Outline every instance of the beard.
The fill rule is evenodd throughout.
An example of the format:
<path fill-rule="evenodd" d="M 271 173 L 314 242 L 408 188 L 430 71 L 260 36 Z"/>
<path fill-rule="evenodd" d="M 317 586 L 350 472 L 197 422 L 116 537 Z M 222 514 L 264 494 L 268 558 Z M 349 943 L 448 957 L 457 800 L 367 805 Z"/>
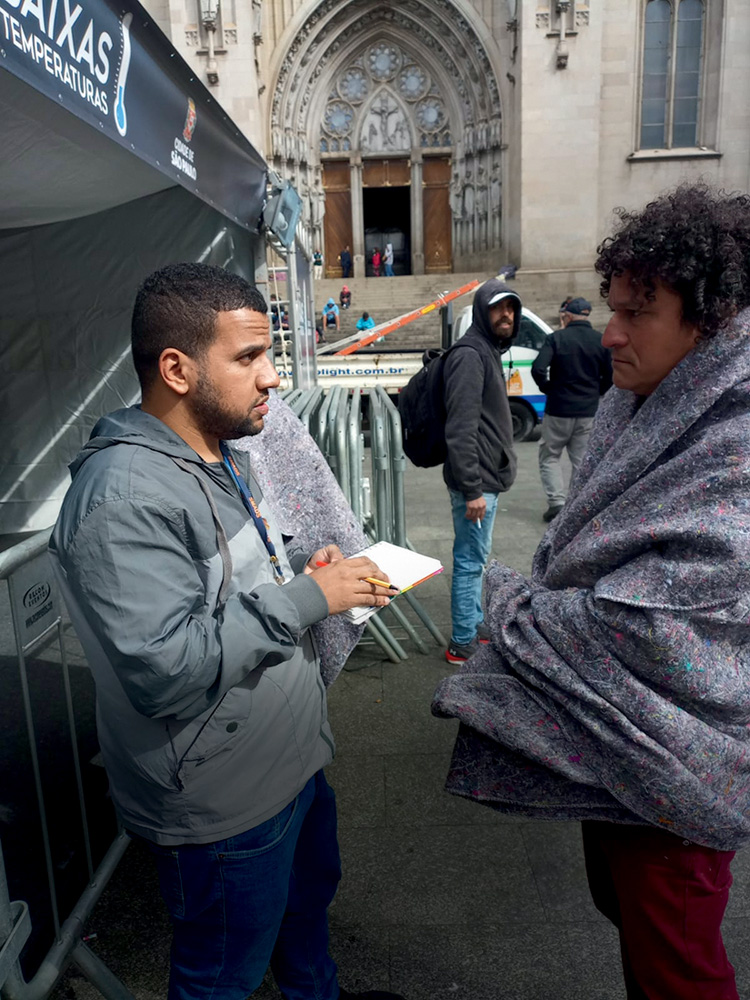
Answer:
<path fill-rule="evenodd" d="M 261 415 L 253 416 L 251 412 L 242 413 L 231 409 L 223 403 L 215 386 L 208 377 L 201 375 L 191 402 L 192 413 L 197 425 L 203 434 L 223 440 L 231 440 L 259 434 L 263 429 L 263 419 Z M 266 396 L 258 396 L 251 405 L 250 410 L 265 400 Z"/>

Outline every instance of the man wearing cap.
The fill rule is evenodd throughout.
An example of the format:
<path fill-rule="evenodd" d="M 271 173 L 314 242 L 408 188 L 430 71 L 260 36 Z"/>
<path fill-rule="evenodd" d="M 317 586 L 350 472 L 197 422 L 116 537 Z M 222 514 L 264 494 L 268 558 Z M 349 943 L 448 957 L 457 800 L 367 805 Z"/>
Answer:
<path fill-rule="evenodd" d="M 602 333 L 592 328 L 588 318 L 592 306 L 586 299 L 578 297 L 569 300 L 561 313 L 562 328 L 550 334 L 534 362 L 531 371 L 533 379 L 547 398 L 539 454 L 540 477 L 547 496 L 548 508 L 542 517 L 546 523 L 552 521 L 562 509 L 566 495 L 560 461 L 563 450 L 567 449 L 573 475 L 577 471 L 586 449 L 591 429 L 600 398 L 612 384 L 612 368 L 610 352 L 602 346 Z"/>
<path fill-rule="evenodd" d="M 446 657 L 449 663 L 459 663 L 469 658 L 485 636 L 481 598 L 484 569 L 490 554 L 493 528 L 499 494 L 509 489 L 515 479 L 516 469 L 512 423 L 503 374 L 501 355 L 508 350 L 519 329 L 521 313 L 521 301 L 517 294 L 501 281 L 492 278 L 477 289 L 473 304 L 473 321 L 466 333 L 445 356 L 444 371 L 445 430 L 447 453 L 442 475 L 450 493 L 454 526 L 453 571 L 451 599 L 452 634 Z"/>

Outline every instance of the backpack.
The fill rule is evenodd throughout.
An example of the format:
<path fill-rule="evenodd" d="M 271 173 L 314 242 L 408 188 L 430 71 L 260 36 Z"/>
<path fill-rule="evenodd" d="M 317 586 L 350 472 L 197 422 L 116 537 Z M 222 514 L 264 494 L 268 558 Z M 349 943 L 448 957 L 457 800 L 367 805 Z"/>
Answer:
<path fill-rule="evenodd" d="M 409 381 L 398 395 L 398 407 L 402 424 L 404 452 L 414 465 L 425 468 L 433 467 L 444 463 L 447 457 L 445 434 L 446 409 L 444 399 L 444 366 L 446 355 L 458 345 L 454 344 L 446 350 L 435 348 L 425 351 L 423 355 L 423 366 Z"/>

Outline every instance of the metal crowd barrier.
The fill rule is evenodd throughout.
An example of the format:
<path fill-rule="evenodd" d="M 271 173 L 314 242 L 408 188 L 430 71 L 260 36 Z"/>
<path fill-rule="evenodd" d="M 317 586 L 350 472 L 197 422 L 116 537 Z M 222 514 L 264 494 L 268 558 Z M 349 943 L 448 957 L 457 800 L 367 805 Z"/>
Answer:
<path fill-rule="evenodd" d="M 382 387 L 378 386 L 370 394 L 370 415 L 372 460 L 376 503 L 376 521 L 379 538 L 414 550 L 406 534 L 405 495 L 404 480 L 407 459 L 403 450 L 403 437 L 400 415 L 397 408 Z M 447 644 L 446 639 L 422 606 L 413 592 L 409 591 L 403 595 L 438 644 L 444 648 Z M 416 633 L 408 632 L 423 653 L 427 651 L 418 639 Z M 392 603 L 390 608 L 396 612 L 396 605 Z"/>
<path fill-rule="evenodd" d="M 305 424 L 325 457 L 364 531 L 372 541 L 383 540 L 412 548 L 406 535 L 404 492 L 405 456 L 403 451 L 401 423 L 398 411 L 382 388 L 374 389 L 369 396 L 370 441 L 373 489 L 365 472 L 365 450 L 360 392 L 335 386 L 326 395 L 321 387 L 305 390 L 285 390 L 280 394 Z M 372 618 L 366 624 L 367 631 L 395 663 L 409 657 L 403 646 L 383 620 L 385 613 L 392 617 L 421 653 L 428 653 L 426 645 L 406 616 L 399 602 L 393 601 L 387 610 Z M 412 592 L 407 592 L 403 597 L 439 645 L 446 646 L 446 640 Z"/>
<path fill-rule="evenodd" d="M 20 962 L 21 953 L 31 933 L 34 916 L 25 902 L 10 900 L 7 878 L 0 845 L 0 993 L 5 1000 L 43 1000 L 52 990 L 63 971 L 71 963 L 107 998 L 114 1000 L 133 1000 L 131 994 L 83 940 L 84 925 L 100 897 L 129 843 L 127 835 L 120 830 L 95 871 L 78 748 L 78 741 L 61 612 L 62 605 L 47 552 L 50 530 L 45 530 L 0 554 L 0 579 L 7 582 L 20 679 L 21 693 L 43 845 L 47 888 L 56 939 L 30 980 L 26 980 Z M 76 903 L 61 922 L 60 903 L 53 862 L 49 823 L 42 781 L 27 665 L 29 658 L 44 644 L 56 643 L 59 654 L 71 755 L 77 791 L 77 808 L 66 813 L 64 823 L 79 823 L 85 852 L 88 881 Z"/>

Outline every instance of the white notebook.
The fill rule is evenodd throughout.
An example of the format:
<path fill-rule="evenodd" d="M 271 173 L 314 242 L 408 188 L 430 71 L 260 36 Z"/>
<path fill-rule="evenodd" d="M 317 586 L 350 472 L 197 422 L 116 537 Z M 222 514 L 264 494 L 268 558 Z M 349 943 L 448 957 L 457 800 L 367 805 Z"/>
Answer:
<path fill-rule="evenodd" d="M 418 553 L 407 548 L 398 546 L 388 542 L 380 541 L 355 554 L 351 558 L 367 556 L 387 575 L 391 583 L 398 587 L 401 594 L 431 577 L 442 572 L 443 567 L 439 560 Z M 380 609 L 369 606 L 359 606 L 344 612 L 345 616 L 356 624 L 363 623 Z"/>

